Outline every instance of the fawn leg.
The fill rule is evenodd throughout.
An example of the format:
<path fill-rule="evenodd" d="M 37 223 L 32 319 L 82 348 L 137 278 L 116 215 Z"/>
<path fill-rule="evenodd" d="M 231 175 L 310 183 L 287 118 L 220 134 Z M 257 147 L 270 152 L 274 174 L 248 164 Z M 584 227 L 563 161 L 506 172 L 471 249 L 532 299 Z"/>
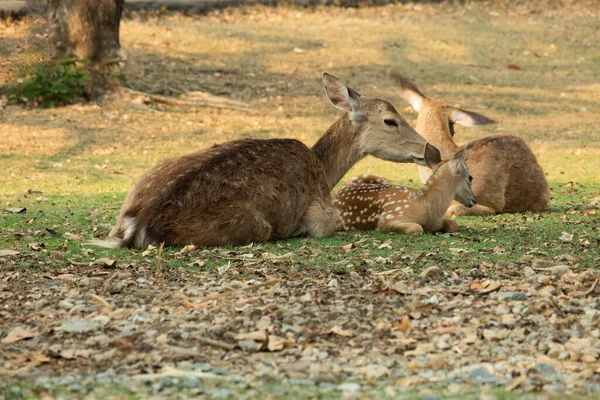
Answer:
<path fill-rule="evenodd" d="M 455 220 L 444 218 L 442 224 L 442 228 L 439 230 L 444 233 L 451 233 L 458 232 L 459 228 L 457 223 Z"/>
<path fill-rule="evenodd" d="M 404 222 L 386 221 L 380 220 L 377 229 L 382 232 L 389 232 L 405 234 L 422 234 L 424 231 L 421 225 L 414 223 L 408 222 Z"/>
<path fill-rule="evenodd" d="M 497 211 L 490 207 L 478 204 L 470 208 L 468 208 L 461 204 L 456 204 L 449 207 L 445 214 L 447 217 L 456 216 L 475 216 L 496 215 Z"/>

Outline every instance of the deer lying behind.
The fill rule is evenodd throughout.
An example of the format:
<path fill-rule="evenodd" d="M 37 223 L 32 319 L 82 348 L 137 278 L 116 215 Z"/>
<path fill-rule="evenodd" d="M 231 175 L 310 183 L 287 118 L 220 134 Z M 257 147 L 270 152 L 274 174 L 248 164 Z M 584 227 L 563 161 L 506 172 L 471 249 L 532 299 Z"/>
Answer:
<path fill-rule="evenodd" d="M 395 162 L 414 162 L 421 165 L 434 164 L 440 161 L 439 152 L 414 131 L 390 103 L 382 100 L 364 98 L 333 75 L 323 74 L 323 82 L 327 95 L 332 104 L 345 113 L 311 149 L 294 139 L 246 140 L 227 142 L 197 153 L 163 161 L 139 178 L 127 196 L 121 209 L 117 225 L 111 231 L 107 240 L 95 240 L 93 244 L 108 247 L 145 247 L 149 244 L 157 245 L 164 242 L 166 246 L 201 245 L 241 245 L 256 241 L 276 240 L 296 236 L 327 236 L 341 228 L 339 212 L 331 204 L 330 192 L 342 176 L 357 162 L 368 154 Z"/>
<path fill-rule="evenodd" d="M 550 195 L 549 187 L 543 171 L 529 147 L 522 139 L 511 135 L 493 135 L 468 143 L 466 150 L 466 162 L 474 178 L 473 192 L 479 204 L 469 209 L 461 205 L 454 205 L 449 208 L 448 215 L 482 215 L 543 210 L 546 206 Z M 469 127 L 490 123 L 494 121 L 476 113 L 449 106 L 440 101 L 430 99 L 424 96 L 416 86 L 397 73 L 391 74 L 400 92 L 401 97 L 412 105 L 418 113 L 416 129 L 423 137 L 439 149 L 443 160 L 450 159 L 459 149 L 454 140 L 454 124 L 460 124 Z M 419 167 L 422 182 L 426 180 L 430 173 L 428 169 Z"/>
<path fill-rule="evenodd" d="M 454 198 L 467 207 L 472 207 L 477 203 L 471 191 L 472 177 L 464 161 L 464 151 L 459 151 L 452 160 L 441 162 L 421 189 L 410 189 L 389 184 L 387 180 L 371 175 L 356 177 L 338 191 L 333 198 L 333 205 L 341 212 L 343 229 L 378 230 L 384 232 L 392 232 L 410 234 L 420 234 L 424 232 L 458 232 L 457 222 L 443 217 Z"/>

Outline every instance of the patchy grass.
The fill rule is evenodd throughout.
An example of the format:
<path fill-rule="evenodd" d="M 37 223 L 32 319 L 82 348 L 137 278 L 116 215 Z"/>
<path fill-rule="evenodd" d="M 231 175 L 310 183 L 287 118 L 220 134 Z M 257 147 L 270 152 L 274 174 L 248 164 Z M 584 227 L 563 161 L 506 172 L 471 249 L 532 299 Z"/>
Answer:
<path fill-rule="evenodd" d="M 597 4 L 477 4 L 413 4 L 361 9 L 244 8 L 197 15 L 137 13 L 122 21 L 122 44 L 129 54 L 125 75 L 130 86 L 143 91 L 176 96 L 189 91 L 206 91 L 247 101 L 252 107 L 246 111 L 172 107 L 115 96 L 101 106 L 88 104 L 45 110 L 10 106 L 0 109 L 0 164 L 3 174 L 0 190 L 1 207 L 26 207 L 26 213 L 0 213 L 0 249 L 20 252 L 0 258 L 1 337 L 6 338 L 15 327 L 32 330 L 38 337 L 0 345 L 1 376 L 30 381 L 38 377 L 89 376 L 110 368 L 129 378 L 158 373 L 167 366 L 188 372 L 197 361 L 234 372 L 259 384 L 247 397 L 337 398 L 339 382 L 360 382 L 365 397 L 415 398 L 429 390 L 454 398 L 474 398 L 483 391 L 467 380 L 470 369 L 479 366 L 495 373 L 499 387 L 525 375 L 522 390 L 588 393 L 600 379 L 595 366 L 570 347 L 578 337 L 597 341 L 597 289 L 600 237 L 599 225 L 600 113 L 600 56 L 592 46 L 599 41 Z M 351 231 L 320 239 L 295 239 L 236 248 L 134 251 L 91 248 L 84 241 L 106 235 L 133 180 L 159 160 L 199 150 L 218 142 L 244 137 L 294 137 L 312 145 L 338 116 L 320 87 L 320 74 L 327 69 L 366 96 L 390 99 L 412 123 L 417 115 L 399 99 L 386 75 L 391 66 L 407 74 L 426 94 L 483 114 L 500 122 L 484 128 L 457 130 L 457 141 L 466 142 L 491 133 L 512 133 L 528 141 L 547 174 L 554 195 L 546 212 L 459 219 L 460 234 L 411 236 Z M 47 59 L 43 20 L 25 20 L 0 29 L 0 84 L 7 84 L 37 61 Z M 236 334 L 263 329 L 268 318 L 270 334 L 294 342 L 294 348 L 270 352 L 266 341 L 261 352 L 198 345 L 206 337 L 234 346 Z M 367 158 L 354 167 L 343 180 L 362 173 L 381 175 L 397 183 L 418 187 L 416 167 Z M 77 334 L 63 332 L 60 324 L 76 316 L 103 323 L 110 319 L 100 332 Z M 144 397 L 145 391 L 169 395 L 157 379 L 133 393 L 116 384 L 96 396 Z M 530 367 L 542 362 L 552 364 L 566 379 L 561 383 L 540 381 Z M 525 301 L 506 301 L 478 291 L 499 283 L 502 291 L 526 293 Z M 13 397 L 43 396 L 46 390 L 25 385 Z M 66 395 L 83 397 L 100 388 L 91 383 L 81 394 L 69 384 Z M 499 316 L 505 302 L 516 320 L 512 326 Z M 231 383 L 208 386 L 230 390 L 233 397 L 244 390 Z M 501 390 L 488 395 L 506 399 L 523 397 Z M 569 271 L 560 278 L 550 270 L 563 264 Z M 438 276 L 419 275 L 435 266 L 442 269 Z M 450 335 L 453 341 L 449 350 L 437 340 Z M 8 385 L 1 394 L 10 399 L 15 389 Z M 430 363 L 441 358 L 453 360 L 452 365 Z M 62 389 L 50 385 L 50 395 L 59 396 Z M 109 303 L 99 308 L 92 293 Z M 582 353 L 597 354 L 595 343 Z M 223 372 L 209 372 L 208 382 Z"/>

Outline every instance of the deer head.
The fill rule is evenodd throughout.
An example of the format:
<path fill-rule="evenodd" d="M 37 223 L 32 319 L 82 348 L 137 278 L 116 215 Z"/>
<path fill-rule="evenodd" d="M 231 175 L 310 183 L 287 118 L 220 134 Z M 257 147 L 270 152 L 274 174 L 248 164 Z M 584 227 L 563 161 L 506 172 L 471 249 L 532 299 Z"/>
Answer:
<path fill-rule="evenodd" d="M 354 129 L 352 141 L 355 145 L 355 150 L 361 158 L 369 154 L 381 159 L 396 162 L 412 162 L 424 166 L 433 166 L 440 162 L 440 155 L 439 151 L 414 130 L 389 102 L 377 99 L 368 99 L 362 96 L 355 90 L 348 87 L 338 78 L 327 73 L 323 73 L 323 82 L 328 98 L 336 108 L 347 113 L 348 118 Z"/>
<path fill-rule="evenodd" d="M 391 76 L 402 98 L 409 103 L 418 114 L 417 125 L 416 129 L 426 140 L 430 142 L 439 149 L 442 155 L 442 159 L 449 159 L 459 150 L 453 140 L 454 132 L 454 125 L 458 123 L 464 126 L 471 127 L 493 123 L 494 121 L 482 115 L 456 107 L 448 105 L 441 101 L 430 99 L 423 95 L 415 85 L 397 72 L 392 72 Z"/>
<path fill-rule="evenodd" d="M 454 196 L 454 200 L 455 200 L 467 207 L 472 207 L 477 204 L 477 202 L 472 191 L 472 184 L 473 178 L 465 162 L 466 156 L 466 147 L 461 150 L 448 162 L 448 166 L 451 173 L 456 182 Z"/>

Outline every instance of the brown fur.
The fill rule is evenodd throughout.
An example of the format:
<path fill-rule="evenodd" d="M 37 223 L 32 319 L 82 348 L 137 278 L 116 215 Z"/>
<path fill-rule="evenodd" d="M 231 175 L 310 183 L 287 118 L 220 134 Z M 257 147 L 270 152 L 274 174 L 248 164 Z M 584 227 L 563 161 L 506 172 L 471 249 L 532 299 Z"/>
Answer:
<path fill-rule="evenodd" d="M 479 204 L 470 209 L 458 204 L 451 206 L 448 211 L 448 215 L 482 215 L 534 211 L 539 211 L 545 209 L 550 196 L 550 190 L 543 171 L 532 151 L 522 139 L 511 135 L 493 135 L 472 142 L 467 145 L 466 163 L 473 176 L 473 193 Z M 455 123 L 472 126 L 494 122 L 481 115 L 454 107 L 449 106 L 440 101 L 427 98 L 421 94 L 415 86 L 399 75 L 395 74 L 393 76 L 403 98 L 412 104 L 419 114 L 416 129 L 419 133 L 440 150 L 442 159 L 445 160 L 453 157 L 460 148 L 454 141 L 453 135 Z M 424 182 L 431 172 L 425 168 L 419 167 L 421 178 Z"/>
<path fill-rule="evenodd" d="M 458 232 L 458 226 L 455 221 L 444 218 L 445 213 L 454 198 L 469 206 L 473 206 L 476 202 L 472 195 L 469 169 L 462 161 L 463 155 L 459 154 L 451 161 L 441 162 L 424 186 L 418 190 L 389 184 L 387 180 L 371 175 L 365 175 L 354 178 L 337 192 L 333 199 L 333 204 L 341 213 L 343 229 L 378 230 L 384 232 L 392 232 L 410 234 L 419 234 L 425 232 Z"/>
<path fill-rule="evenodd" d="M 126 198 L 121 210 L 117 226 L 112 230 L 107 240 L 93 243 L 105 247 L 143 247 L 164 242 L 167 246 L 180 246 L 189 244 L 215 246 L 226 245 L 242 245 L 250 242 L 276 240 L 296 236 L 326 236 L 341 228 L 339 213 L 331 204 L 330 191 L 352 165 L 368 154 L 400 162 L 418 162 L 425 165 L 432 156 L 439 163 L 439 153 L 414 131 L 388 102 L 381 100 L 371 100 L 364 98 L 331 75 L 325 74 L 323 78 L 327 93 L 334 106 L 346 112 L 311 149 L 294 139 L 244 140 L 228 142 L 197 153 L 163 161 L 139 178 Z M 384 120 L 391 118 L 398 122 L 395 127 L 384 124 Z"/>

